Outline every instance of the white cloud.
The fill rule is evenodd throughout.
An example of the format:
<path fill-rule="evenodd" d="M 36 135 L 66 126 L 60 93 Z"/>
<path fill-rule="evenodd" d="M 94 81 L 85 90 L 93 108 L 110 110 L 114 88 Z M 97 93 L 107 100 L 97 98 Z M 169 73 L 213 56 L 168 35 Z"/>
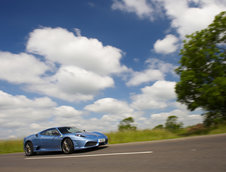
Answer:
<path fill-rule="evenodd" d="M 144 117 L 136 118 L 137 124 L 137 126 L 141 129 L 145 129 L 149 128 L 151 129 L 160 124 L 164 125 L 168 117 L 173 115 L 178 117 L 178 122 L 182 122 L 184 127 L 197 124 L 203 122 L 203 116 L 198 112 L 191 112 L 187 110 L 174 109 L 174 110 L 151 114 L 149 117 Z"/>
<path fill-rule="evenodd" d="M 147 69 L 146 69 L 143 71 L 138 72 L 136 71 L 131 71 L 132 76 L 126 84 L 128 85 L 126 86 L 136 86 L 145 83 L 152 82 L 150 81 L 164 80 L 165 74 L 168 73 L 174 74 L 174 70 L 175 66 L 171 65 L 173 64 L 166 63 L 160 60 L 153 58 L 151 58 L 146 61 L 146 62 L 148 65 Z"/>
<path fill-rule="evenodd" d="M 121 66 L 120 61 L 122 57 L 122 53 L 120 49 L 110 46 L 105 46 L 98 40 L 93 38 L 89 38 L 82 36 L 76 36 L 71 32 L 67 31 L 66 29 L 60 28 L 43 28 L 39 29 L 35 29 L 30 35 L 27 45 L 27 51 L 33 53 L 44 56 L 47 60 L 64 65 L 73 65 L 98 74 L 101 75 L 107 75 L 115 73 L 119 73 L 128 69 L 124 66 Z"/>
<path fill-rule="evenodd" d="M 86 106 L 85 109 L 93 112 L 104 113 L 110 113 L 117 114 L 128 113 L 128 115 L 133 112 L 133 111 L 126 102 L 120 101 L 116 99 L 110 98 L 102 98 L 104 99 L 100 99 L 94 102 L 93 104 L 89 105 Z"/>
<path fill-rule="evenodd" d="M 10 109 L 10 106 L 13 106 L 15 108 L 27 107 L 36 108 L 41 108 L 43 107 L 48 108 L 56 105 L 57 104 L 47 97 L 39 98 L 38 98 L 31 100 L 22 95 L 14 96 L 4 92 L 0 90 L 0 100 L 1 110 L 8 109 Z M 13 108 L 12 109 L 13 111 Z"/>
<path fill-rule="evenodd" d="M 139 112 L 135 112 L 134 109 L 129 106 L 127 102 L 122 101 L 112 98 L 104 98 L 96 101 L 92 104 L 86 106 L 84 109 L 93 113 L 101 114 L 101 116 L 99 119 L 95 119 L 96 125 L 97 126 L 98 126 L 106 131 L 113 131 L 117 130 L 117 125 L 118 127 L 119 122 L 125 118 L 129 117 L 133 117 L 134 119 L 138 118 L 141 114 Z"/>
<path fill-rule="evenodd" d="M 30 124 L 36 122 L 42 122 L 47 121 L 51 117 L 52 113 L 51 113 L 56 105 L 57 104 L 50 99 L 46 97 L 39 98 L 33 99 L 28 99 L 27 97 L 19 95 L 15 96 L 9 94 L 2 91 L 0 91 L 0 123 L 1 129 L 0 138 L 6 137 L 11 134 L 16 134 L 16 136 L 22 136 L 29 133 L 28 126 Z"/>
<path fill-rule="evenodd" d="M 157 80 L 162 80 L 164 77 L 163 73 L 159 70 L 147 69 L 147 70 L 140 72 L 133 72 L 133 76 L 132 77 L 127 83 L 128 86 L 136 86 L 141 84 L 144 83 Z"/>
<path fill-rule="evenodd" d="M 77 92 L 83 94 L 92 94 L 100 90 L 108 87 L 112 87 L 114 84 L 114 82 L 112 78 L 108 76 L 102 76 L 92 72 L 84 70 L 84 69 L 74 66 L 66 66 L 60 68 L 56 75 L 51 78 L 53 80 L 50 82 L 53 82 L 62 90 L 67 93 L 72 94 Z"/>
<path fill-rule="evenodd" d="M 150 115 L 150 121 L 152 121 L 152 127 L 153 127 L 159 124 L 165 124 L 166 120 L 168 117 L 173 115 L 178 117 L 178 122 L 182 122 L 184 125 L 185 126 L 193 125 L 198 123 L 202 123 L 203 121 L 203 117 L 199 114 L 195 114 L 188 112 L 190 111 L 176 109 L 170 112 L 161 113 L 155 114 Z"/>
<path fill-rule="evenodd" d="M 4 138 L 5 139 L 13 136 L 19 138 L 39 131 L 47 128 L 52 127 L 68 125 L 75 126 L 86 129 L 87 128 L 95 129 L 96 126 L 94 125 L 87 127 L 89 122 L 82 117 L 83 112 L 76 109 L 70 106 L 57 106 L 57 104 L 50 99 L 46 97 L 31 99 L 21 95 L 14 96 L 4 92 L 0 90 L 0 131 L 1 129 L 0 135 L 0 139 Z"/>
<path fill-rule="evenodd" d="M 93 99 L 94 95 L 96 95 L 99 91 L 109 87 L 113 87 L 114 86 L 114 82 L 112 78 L 108 76 L 102 76 L 98 74 L 91 72 L 75 66 L 61 66 L 55 75 L 49 77 L 43 78 L 43 82 L 39 84 L 28 86 L 27 89 L 33 92 L 39 92 L 39 93 L 62 99 L 69 101 L 74 102 L 84 101 Z"/>
<path fill-rule="evenodd" d="M 82 115 L 82 112 L 77 110 L 70 106 L 59 106 L 61 107 L 56 107 L 55 111 L 55 115 L 58 116 L 68 118 L 80 117 L 78 116 Z"/>
<path fill-rule="evenodd" d="M 143 93 L 134 95 L 131 97 L 133 101 L 132 103 L 132 107 L 139 110 L 158 109 L 163 109 L 169 106 L 169 102 L 173 100 L 175 101 L 176 95 L 174 89 L 175 86 L 175 82 L 166 81 L 162 80 L 163 81 L 157 81 L 151 86 L 147 86 L 141 89 L 142 92 Z"/>
<path fill-rule="evenodd" d="M 81 37 L 81 30 L 77 28 L 74 28 L 75 34 L 76 32 L 77 37 Z"/>
<path fill-rule="evenodd" d="M 129 70 L 127 67 L 120 64 L 120 60 L 123 54 L 121 50 L 111 46 L 104 46 L 99 40 L 85 37 L 80 35 L 80 30 L 76 29 L 77 35 L 62 28 L 40 28 L 31 32 L 26 46 L 28 52 L 33 54 L 33 55 L 25 53 L 15 54 L 7 52 L 0 52 L 0 57 L 1 61 L 0 68 L 0 80 L 5 80 L 14 84 L 25 84 L 24 90 L 62 99 L 70 102 L 91 100 L 100 91 L 114 86 L 114 82 L 112 75 L 121 73 Z"/>
<path fill-rule="evenodd" d="M 137 0 L 114 0 L 113 3 L 112 8 L 127 12 L 135 13 L 138 17 L 142 18 L 146 17 L 152 20 L 160 16 L 162 17 L 164 13 L 171 21 L 171 28 L 175 29 L 182 39 L 184 39 L 186 34 L 190 34 L 196 31 L 206 28 L 210 24 L 211 24 L 215 16 L 221 12 L 226 10 L 226 2 L 223 0 L 181 0 L 177 1 L 169 0 L 141 0 L 143 1 Z"/>
<path fill-rule="evenodd" d="M 112 9 L 117 10 L 119 10 L 127 12 L 132 12 L 137 13 L 135 14 L 141 18 L 148 16 L 149 16 L 153 13 L 153 9 L 151 8 L 146 0 L 124 0 L 120 1 L 118 0 L 114 0 L 112 5 Z"/>
<path fill-rule="evenodd" d="M 0 68 L 0 79 L 8 81 L 14 83 L 37 83 L 41 82 L 41 81 L 40 77 L 48 70 L 50 70 L 50 67 L 33 56 L 25 53 L 15 54 L 13 54 L 9 52 L 0 52 L 0 61 L 1 59 Z"/>
<path fill-rule="evenodd" d="M 219 0 L 201 0 L 197 1 L 193 0 L 182 0 L 178 1 L 164 0 L 159 0 L 160 3 L 161 1 L 163 6 L 166 11 L 166 15 L 171 19 L 171 25 L 172 27 L 177 29 L 177 31 L 181 36 L 183 39 L 186 34 L 190 34 L 196 31 L 203 29 L 209 25 L 213 21 L 214 17 L 222 11 L 226 11 L 226 5 L 225 1 Z M 195 6 L 190 5 L 193 3 Z"/>
<path fill-rule="evenodd" d="M 178 48 L 179 45 L 178 42 L 179 41 L 177 37 L 173 35 L 170 34 L 168 35 L 162 40 L 160 40 L 160 39 L 156 41 L 154 45 L 154 49 L 156 53 L 167 54 L 175 52 Z"/>
<path fill-rule="evenodd" d="M 120 73 L 128 70 L 127 67 L 120 65 L 120 59 L 122 58 L 122 54 L 121 50 L 111 46 L 104 46 L 99 40 L 85 37 L 80 35 L 80 30 L 76 30 L 78 36 L 77 36 L 63 28 L 42 28 L 40 29 L 35 29 L 30 35 L 27 45 L 27 51 L 33 53 L 44 56 L 46 60 L 60 65 L 53 75 L 44 77 L 42 83 L 30 86 L 27 86 L 28 90 L 37 92 L 69 101 L 82 101 L 91 100 L 99 91 L 109 87 L 114 87 L 114 82 L 110 75 Z"/>
<path fill-rule="evenodd" d="M 167 62 L 154 58 L 150 58 L 146 60 L 145 63 L 147 63 L 149 67 L 149 68 L 154 69 L 158 69 L 163 73 L 165 73 L 175 75 L 174 69 L 175 71 L 176 66 L 174 66 L 174 65 L 170 63 L 165 63 Z"/>
<path fill-rule="evenodd" d="M 146 108 L 139 109 L 143 111 L 136 111 L 133 106 L 133 104 L 129 105 L 127 102 L 118 100 L 113 98 L 105 98 L 97 100 L 92 104 L 88 105 L 82 110 L 78 110 L 73 107 L 66 105 L 59 106 L 49 98 L 45 97 L 33 99 L 30 99 L 24 96 L 19 95 L 13 96 L 0 90 L 0 139 L 13 138 L 18 138 L 29 135 L 50 127 L 63 126 L 73 126 L 90 131 L 101 131 L 103 132 L 116 131 L 120 121 L 125 118 L 131 116 L 135 119 L 136 124 L 140 129 L 151 128 L 159 124 L 163 124 L 168 116 L 175 115 L 179 117 L 179 121 L 183 122 L 186 125 L 190 125 L 198 123 L 202 121 L 202 117 L 195 113 L 190 113 L 184 109 L 176 109 L 172 111 L 153 114 L 148 117 L 144 116 Z M 165 91 L 172 88 L 173 83 L 165 81 L 161 81 L 150 87 L 145 87 L 142 91 L 142 95 L 151 96 L 153 100 L 159 103 L 158 101 L 165 102 L 169 101 L 175 96 L 171 93 Z M 162 93 L 164 84 L 166 90 Z M 150 100 L 150 97 L 146 97 L 146 100 Z"/>
<path fill-rule="evenodd" d="M 106 98 L 98 100 L 92 104 L 85 107 L 86 111 L 82 111 L 78 110 L 73 107 L 64 105 L 59 106 L 49 98 L 45 97 L 33 99 L 30 99 L 24 96 L 18 95 L 14 96 L 4 92 L 0 90 L 0 128 L 1 130 L 0 135 L 0 139 L 4 139 L 12 137 L 15 138 L 19 138 L 39 131 L 47 128 L 59 126 L 73 126 L 90 131 L 110 131 L 117 130 L 117 126 L 119 121 L 129 116 L 135 116 L 133 109 L 125 102 L 116 99 L 110 98 Z M 101 116 L 98 118 L 93 117 L 87 118 L 88 113 L 101 113 Z"/>

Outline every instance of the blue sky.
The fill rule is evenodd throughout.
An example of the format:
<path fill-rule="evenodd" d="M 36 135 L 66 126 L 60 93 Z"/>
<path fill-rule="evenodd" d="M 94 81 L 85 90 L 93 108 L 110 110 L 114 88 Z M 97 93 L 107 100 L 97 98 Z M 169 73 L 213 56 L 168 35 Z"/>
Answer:
<path fill-rule="evenodd" d="M 105 132 L 115 131 L 120 120 L 130 116 L 134 118 L 139 129 L 152 128 L 159 124 L 163 124 L 169 115 L 176 115 L 185 126 L 202 122 L 201 109 L 194 112 L 187 111 L 185 106 L 176 102 L 176 95 L 174 91 L 174 87 L 179 78 L 174 72 L 180 58 L 178 54 L 186 35 L 207 27 L 213 20 L 215 15 L 226 9 L 226 3 L 222 0 L 182 0 L 178 2 L 167 0 L 82 0 L 78 1 L 70 0 L 65 1 L 55 0 L 41 0 L 37 1 L 25 0 L 1 0 L 0 5 L 0 113 L 0 139 L 22 137 L 26 135 L 49 127 L 65 125 L 73 125 L 88 130 L 93 130 Z"/>

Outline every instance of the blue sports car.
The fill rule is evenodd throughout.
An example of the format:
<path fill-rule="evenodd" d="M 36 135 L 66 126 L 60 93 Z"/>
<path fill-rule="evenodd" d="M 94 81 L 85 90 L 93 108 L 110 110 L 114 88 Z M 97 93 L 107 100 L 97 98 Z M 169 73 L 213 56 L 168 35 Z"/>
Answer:
<path fill-rule="evenodd" d="M 66 154 L 73 153 L 74 150 L 86 149 L 87 148 L 97 147 L 101 145 L 106 145 L 108 142 L 108 138 L 104 134 L 97 132 L 88 132 L 77 129 L 79 128 L 73 127 L 57 127 L 55 128 L 50 128 L 40 132 L 36 134 L 34 134 L 24 138 L 24 148 L 25 154 L 26 156 L 30 156 L 38 152 L 51 151 L 62 151 Z"/>

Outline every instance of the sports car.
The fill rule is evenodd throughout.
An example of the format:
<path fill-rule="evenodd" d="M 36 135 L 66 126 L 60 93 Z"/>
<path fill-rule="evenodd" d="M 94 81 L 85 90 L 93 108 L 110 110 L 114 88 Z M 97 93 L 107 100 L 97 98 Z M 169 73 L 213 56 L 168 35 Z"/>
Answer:
<path fill-rule="evenodd" d="M 68 154 L 72 153 L 76 150 L 84 149 L 88 148 L 97 147 L 101 145 L 106 145 L 108 142 L 108 138 L 104 134 L 97 132 L 87 132 L 79 129 L 75 127 L 57 127 L 53 128 L 50 128 L 24 138 L 24 147 L 25 155 L 28 156 L 34 155 L 35 153 L 47 151 L 47 152 L 54 151 L 61 151 L 66 154 Z"/>

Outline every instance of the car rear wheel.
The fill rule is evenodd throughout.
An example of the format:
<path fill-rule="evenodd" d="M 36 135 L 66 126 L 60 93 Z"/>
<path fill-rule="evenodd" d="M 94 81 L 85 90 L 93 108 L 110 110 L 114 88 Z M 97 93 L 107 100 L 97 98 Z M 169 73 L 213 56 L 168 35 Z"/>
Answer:
<path fill-rule="evenodd" d="M 25 155 L 28 156 L 32 156 L 34 154 L 33 147 L 32 141 L 31 143 L 30 141 L 26 143 L 25 146 Z"/>
<path fill-rule="evenodd" d="M 67 138 L 63 140 L 62 145 L 62 151 L 66 154 L 68 154 L 73 153 L 74 149 L 74 145 L 71 139 L 69 138 Z"/>

